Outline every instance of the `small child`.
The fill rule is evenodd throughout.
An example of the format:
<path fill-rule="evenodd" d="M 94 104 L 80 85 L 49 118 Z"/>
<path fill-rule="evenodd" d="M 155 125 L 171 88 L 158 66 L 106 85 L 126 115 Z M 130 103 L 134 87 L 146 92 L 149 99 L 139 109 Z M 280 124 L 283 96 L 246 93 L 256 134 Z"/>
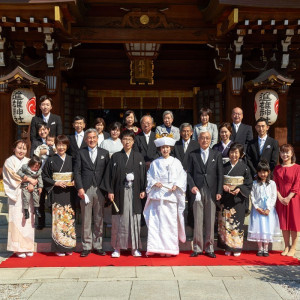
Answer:
<path fill-rule="evenodd" d="M 21 169 L 16 173 L 21 177 L 24 182 L 22 181 L 21 185 L 22 195 L 22 202 L 24 210 L 24 215 L 25 219 L 29 219 L 29 203 L 32 194 L 34 205 L 34 212 L 37 217 L 41 217 L 39 210 L 39 205 L 40 195 L 42 191 L 43 185 L 42 177 L 41 175 L 42 171 L 41 167 L 42 163 L 41 159 L 35 156 L 26 164 L 22 165 Z"/>
<path fill-rule="evenodd" d="M 47 160 L 51 155 L 51 151 L 52 149 L 53 153 L 56 153 L 55 142 L 55 136 L 50 134 L 48 134 L 46 138 L 46 144 L 43 144 L 37 147 L 34 151 L 34 155 L 35 155 L 40 158 L 41 158 L 42 162 L 42 164 L 41 168 L 43 168 L 44 165 Z"/>
<path fill-rule="evenodd" d="M 262 159 L 257 166 L 257 180 L 253 182 L 253 185 L 251 195 L 252 206 L 248 231 L 248 235 L 247 239 L 250 241 L 256 241 L 258 244 L 258 249 L 257 256 L 269 257 L 268 248 L 268 244 L 279 240 L 280 233 L 279 220 L 275 207 L 277 196 L 277 190 L 275 182 L 269 178 L 271 171 L 268 162 Z"/>

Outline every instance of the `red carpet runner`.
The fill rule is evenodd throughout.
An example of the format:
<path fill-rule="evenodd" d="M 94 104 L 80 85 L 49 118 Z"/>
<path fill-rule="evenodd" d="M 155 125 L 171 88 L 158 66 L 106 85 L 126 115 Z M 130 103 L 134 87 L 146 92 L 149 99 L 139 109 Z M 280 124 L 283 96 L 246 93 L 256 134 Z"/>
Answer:
<path fill-rule="evenodd" d="M 157 255 L 150 257 L 145 257 L 144 252 L 142 257 L 137 258 L 131 256 L 130 252 L 122 252 L 121 258 L 111 258 L 110 254 L 103 257 L 91 253 L 88 257 L 81 258 L 79 253 L 75 253 L 71 256 L 59 257 L 52 253 L 35 253 L 33 257 L 28 257 L 24 259 L 18 258 L 14 255 L 1 263 L 0 268 L 18 268 L 41 267 L 67 267 L 118 266 L 216 266 L 251 265 L 300 265 L 300 261 L 296 258 L 281 256 L 279 251 L 271 251 L 269 257 L 257 257 L 254 251 L 243 252 L 240 257 L 228 257 L 223 254 L 225 252 L 217 251 L 217 258 L 213 259 L 202 255 L 195 258 L 189 256 L 191 252 L 181 252 L 178 256 L 168 258 Z"/>

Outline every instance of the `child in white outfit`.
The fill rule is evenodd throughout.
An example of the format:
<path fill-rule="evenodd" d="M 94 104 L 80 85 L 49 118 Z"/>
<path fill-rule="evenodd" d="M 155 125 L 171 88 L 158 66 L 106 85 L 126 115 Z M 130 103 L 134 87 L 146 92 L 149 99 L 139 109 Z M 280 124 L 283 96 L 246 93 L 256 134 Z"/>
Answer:
<path fill-rule="evenodd" d="M 257 180 L 253 182 L 253 185 L 251 195 L 252 206 L 248 231 L 248 235 L 247 239 L 250 241 L 256 241 L 258 244 L 258 249 L 257 256 L 269 256 L 268 249 L 269 243 L 279 240 L 280 232 L 279 221 L 275 206 L 277 198 L 277 191 L 275 182 L 270 179 L 270 173 L 271 173 L 269 165 L 266 161 L 262 160 L 257 167 Z"/>

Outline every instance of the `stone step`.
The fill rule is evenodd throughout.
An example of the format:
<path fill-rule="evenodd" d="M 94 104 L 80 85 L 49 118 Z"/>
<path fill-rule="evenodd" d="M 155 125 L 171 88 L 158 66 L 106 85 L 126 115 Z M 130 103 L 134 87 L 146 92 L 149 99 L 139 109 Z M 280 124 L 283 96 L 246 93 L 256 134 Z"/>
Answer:
<path fill-rule="evenodd" d="M 8 213 L 0 213 L 0 225 L 6 225 L 8 224 L 9 216 L 8 218 Z"/>
<path fill-rule="evenodd" d="M 0 213 L 8 213 L 8 208 L 7 197 L 0 197 Z"/>

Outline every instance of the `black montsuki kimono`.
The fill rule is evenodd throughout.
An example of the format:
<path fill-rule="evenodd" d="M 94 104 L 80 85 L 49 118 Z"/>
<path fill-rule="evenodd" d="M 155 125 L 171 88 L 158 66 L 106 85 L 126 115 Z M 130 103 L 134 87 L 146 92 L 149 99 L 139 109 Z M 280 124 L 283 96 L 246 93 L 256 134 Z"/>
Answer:
<path fill-rule="evenodd" d="M 63 188 L 56 186 L 54 186 L 55 182 L 53 179 L 53 173 L 57 172 L 61 173 L 72 172 L 72 157 L 68 155 L 65 156 L 65 161 L 62 160 L 59 155 L 56 154 L 48 159 L 43 169 L 42 178 L 43 176 L 44 186 L 48 193 L 51 192 L 53 196 L 52 199 L 52 250 L 55 252 L 72 252 L 76 245 L 75 220 L 75 213 L 74 202 L 71 197 L 74 195 L 74 187 L 69 187 Z"/>
<path fill-rule="evenodd" d="M 224 175 L 235 176 L 244 176 L 244 183 L 236 187 L 240 189 L 240 192 L 235 196 L 229 193 L 224 191 L 221 200 L 221 210 L 218 217 L 218 246 L 228 251 L 235 252 L 241 252 L 243 247 L 244 229 L 243 229 L 245 214 L 245 206 L 246 200 L 249 196 L 252 188 L 252 178 L 248 167 L 241 159 L 232 169 L 231 164 L 232 163 L 228 162 L 224 165 Z"/>
<path fill-rule="evenodd" d="M 106 170 L 104 178 L 101 185 L 101 189 L 114 194 L 114 201 L 119 209 L 118 214 L 112 205 L 112 215 L 123 214 L 124 202 L 124 192 L 126 177 L 126 173 L 134 172 L 133 191 L 133 214 L 142 214 L 142 206 L 140 196 L 139 196 L 141 192 L 145 191 L 146 179 L 146 174 L 145 163 L 143 158 L 141 154 L 132 150 L 128 159 L 124 149 L 119 152 L 117 152 L 112 156 L 108 166 Z"/>

